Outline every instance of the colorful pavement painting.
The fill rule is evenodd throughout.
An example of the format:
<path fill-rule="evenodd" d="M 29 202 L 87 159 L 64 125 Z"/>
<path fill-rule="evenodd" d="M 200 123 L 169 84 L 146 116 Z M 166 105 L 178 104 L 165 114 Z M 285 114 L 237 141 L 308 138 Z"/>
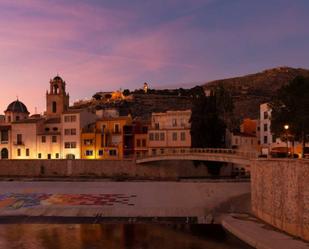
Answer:
<path fill-rule="evenodd" d="M 7 193 L 5 194 L 0 194 L 0 208 L 12 209 L 29 208 L 39 206 L 55 205 L 66 206 L 113 206 L 117 204 L 131 206 L 135 206 L 131 202 L 132 199 L 136 197 L 136 195 L 112 194 L 56 194 L 34 193 Z"/>

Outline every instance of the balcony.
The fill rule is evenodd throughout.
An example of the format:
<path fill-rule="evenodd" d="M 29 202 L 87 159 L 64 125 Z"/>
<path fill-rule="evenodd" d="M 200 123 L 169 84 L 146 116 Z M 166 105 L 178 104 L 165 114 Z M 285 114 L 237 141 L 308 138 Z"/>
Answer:
<path fill-rule="evenodd" d="M 25 145 L 23 141 L 15 141 L 14 140 L 13 145 L 18 146 L 24 146 Z"/>
<path fill-rule="evenodd" d="M 1 144 L 8 144 L 9 143 L 8 140 L 4 140 L 0 141 Z"/>

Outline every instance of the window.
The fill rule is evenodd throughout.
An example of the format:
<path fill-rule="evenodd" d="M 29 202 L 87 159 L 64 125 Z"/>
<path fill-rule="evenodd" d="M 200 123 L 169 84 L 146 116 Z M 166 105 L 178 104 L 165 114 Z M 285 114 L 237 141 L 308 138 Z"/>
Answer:
<path fill-rule="evenodd" d="M 51 154 L 48 154 L 47 157 L 47 159 L 51 159 Z"/>
<path fill-rule="evenodd" d="M 30 151 L 28 147 L 26 150 L 26 156 L 29 157 L 30 155 Z"/>
<path fill-rule="evenodd" d="M 22 134 L 17 134 L 17 143 L 18 145 L 22 145 Z"/>
<path fill-rule="evenodd" d="M 44 143 L 46 143 L 46 136 L 42 136 L 41 138 L 41 142 Z"/>
<path fill-rule="evenodd" d="M 8 141 L 8 136 L 9 138 L 8 134 L 8 130 L 2 130 L 1 133 L 1 143 L 7 143 Z"/>
<path fill-rule="evenodd" d="M 17 149 L 17 156 L 19 156 L 20 158 L 21 154 L 21 149 Z"/>
<path fill-rule="evenodd" d="M 263 113 L 264 119 L 268 119 L 268 115 L 269 116 L 267 111 L 266 111 Z"/>
<path fill-rule="evenodd" d="M 155 129 L 160 129 L 160 127 L 159 123 L 155 123 Z"/>
<path fill-rule="evenodd" d="M 185 141 L 186 139 L 186 133 L 185 132 L 181 132 L 180 136 L 181 134 L 181 141 Z"/>
<path fill-rule="evenodd" d="M 53 131 L 58 131 L 58 127 L 53 127 Z"/>
<path fill-rule="evenodd" d="M 235 138 L 235 143 L 237 146 L 238 142 L 238 138 Z"/>
<path fill-rule="evenodd" d="M 172 135 L 172 139 L 173 141 L 177 141 L 177 132 L 173 132 Z"/>
<path fill-rule="evenodd" d="M 49 126 L 48 128 L 47 126 L 45 129 L 46 132 L 49 132 L 50 130 Z"/>
<path fill-rule="evenodd" d="M 57 143 L 57 136 L 52 136 L 52 143 Z"/>
<path fill-rule="evenodd" d="M 76 148 L 76 142 L 65 142 L 65 148 L 68 148 L 66 149 L 71 148 Z"/>
<path fill-rule="evenodd" d="M 99 150 L 98 153 L 99 156 L 103 156 L 103 150 Z"/>
<path fill-rule="evenodd" d="M 56 153 L 55 156 L 55 158 L 59 159 L 59 153 Z"/>
<path fill-rule="evenodd" d="M 173 119 L 172 121 L 172 125 L 173 127 L 177 127 L 177 119 Z"/>
<path fill-rule="evenodd" d="M 146 147 L 146 139 L 143 139 L 142 142 L 142 147 Z"/>
<path fill-rule="evenodd" d="M 38 153 L 38 158 L 41 159 L 42 157 L 41 153 Z"/>
<path fill-rule="evenodd" d="M 57 105 L 56 101 L 53 101 L 52 104 L 52 112 L 55 113 L 57 112 Z"/>
<path fill-rule="evenodd" d="M 104 123 L 102 126 L 102 133 L 103 135 L 106 131 L 106 125 Z"/>
<path fill-rule="evenodd" d="M 152 141 L 154 140 L 154 135 L 155 134 L 151 133 L 149 135 L 149 140 Z"/>
<path fill-rule="evenodd" d="M 273 134 L 272 139 L 273 143 L 277 142 L 276 141 L 276 136 L 274 135 Z"/>
<path fill-rule="evenodd" d="M 164 154 L 164 148 L 161 148 L 160 151 L 161 154 Z"/>
<path fill-rule="evenodd" d="M 159 141 L 159 133 L 155 133 L 155 141 Z"/>
<path fill-rule="evenodd" d="M 117 155 L 117 151 L 115 150 L 109 150 L 109 155 L 112 156 L 116 156 Z"/>
<path fill-rule="evenodd" d="M 115 124 L 114 127 L 114 133 L 118 134 L 119 132 L 120 134 L 120 125 L 119 124 Z"/>
<path fill-rule="evenodd" d="M 264 144 L 267 144 L 268 142 L 268 137 L 266 136 L 264 136 Z"/>
<path fill-rule="evenodd" d="M 64 132 L 65 135 L 76 135 L 76 129 L 65 129 Z"/>
<path fill-rule="evenodd" d="M 266 124 L 264 124 L 264 131 L 268 131 L 268 125 Z"/>
<path fill-rule="evenodd" d="M 20 117 L 18 116 L 16 116 L 16 121 L 19 121 L 20 119 Z"/>
<path fill-rule="evenodd" d="M 76 122 L 76 115 L 67 115 L 65 116 L 64 117 L 64 122 Z"/>
<path fill-rule="evenodd" d="M 160 141 L 164 141 L 165 139 L 165 133 L 160 133 Z"/>
<path fill-rule="evenodd" d="M 86 150 L 85 153 L 86 156 L 92 156 L 93 155 L 93 151 L 91 150 Z"/>
<path fill-rule="evenodd" d="M 141 147 L 141 140 L 139 139 L 136 140 L 136 145 L 137 147 Z"/>
<path fill-rule="evenodd" d="M 93 144 L 93 139 L 84 139 L 84 145 L 88 146 Z"/>

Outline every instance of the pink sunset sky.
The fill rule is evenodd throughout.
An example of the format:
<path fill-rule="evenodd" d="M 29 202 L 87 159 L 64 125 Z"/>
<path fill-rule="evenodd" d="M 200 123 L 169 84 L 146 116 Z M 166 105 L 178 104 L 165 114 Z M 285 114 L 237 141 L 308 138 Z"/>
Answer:
<path fill-rule="evenodd" d="M 142 87 L 143 82 L 148 82 L 151 88 L 161 88 L 165 86 L 193 85 L 216 79 L 256 72 L 267 68 L 285 65 L 293 67 L 309 68 L 309 32 L 307 26 L 309 22 L 309 2 L 304 0 L 262 0 L 258 1 L 238 0 L 159 0 L 155 1 L 137 0 L 94 0 L 90 1 L 78 0 L 0 0 L 0 71 L 1 75 L 0 108 L 2 113 L 11 102 L 18 98 L 25 103 L 32 114 L 36 107 L 39 113 L 45 111 L 45 95 L 50 79 L 58 73 L 67 83 L 67 89 L 70 94 L 72 102 L 78 99 L 89 98 L 97 91 L 107 91 L 130 88 L 131 90 Z"/>

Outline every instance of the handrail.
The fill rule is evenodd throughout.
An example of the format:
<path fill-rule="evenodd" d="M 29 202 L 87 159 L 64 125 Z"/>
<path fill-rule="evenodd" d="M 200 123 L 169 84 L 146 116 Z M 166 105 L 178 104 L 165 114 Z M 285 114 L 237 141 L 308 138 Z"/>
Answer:
<path fill-rule="evenodd" d="M 186 155 L 194 155 L 213 154 L 218 154 L 222 155 L 222 154 L 235 156 L 249 158 L 247 159 L 257 158 L 258 153 L 254 151 L 241 151 L 233 149 L 213 148 L 162 148 L 158 148 L 158 150 L 162 149 L 159 153 L 153 154 L 149 154 L 137 156 L 137 159 L 142 159 L 147 158 L 164 156 L 181 155 L 181 156 Z"/>

